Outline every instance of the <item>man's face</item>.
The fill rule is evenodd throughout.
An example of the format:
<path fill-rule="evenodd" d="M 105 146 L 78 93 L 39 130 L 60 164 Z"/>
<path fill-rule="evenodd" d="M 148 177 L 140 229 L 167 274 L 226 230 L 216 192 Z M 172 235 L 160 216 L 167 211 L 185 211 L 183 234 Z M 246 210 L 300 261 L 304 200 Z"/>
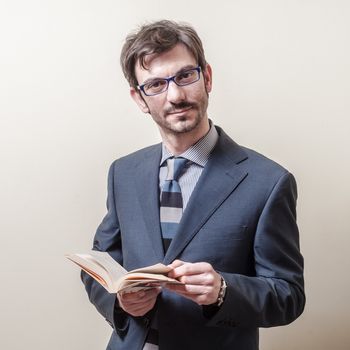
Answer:
<path fill-rule="evenodd" d="M 172 81 L 169 83 L 168 90 L 157 95 L 153 96 L 147 96 L 132 87 L 130 93 L 143 112 L 151 114 L 152 118 L 158 125 L 162 133 L 169 134 L 176 134 L 190 132 L 207 121 L 208 94 L 211 90 L 211 69 L 208 64 L 205 71 L 201 72 L 199 80 L 189 85 L 183 86 L 178 86 Z M 185 68 L 194 68 L 198 65 L 193 56 L 183 44 L 178 44 L 172 49 L 161 54 L 150 55 L 146 60 L 147 71 L 137 64 L 135 71 L 138 82 L 141 86 L 144 82 L 159 78 L 164 78 L 173 76 L 181 71 Z"/>

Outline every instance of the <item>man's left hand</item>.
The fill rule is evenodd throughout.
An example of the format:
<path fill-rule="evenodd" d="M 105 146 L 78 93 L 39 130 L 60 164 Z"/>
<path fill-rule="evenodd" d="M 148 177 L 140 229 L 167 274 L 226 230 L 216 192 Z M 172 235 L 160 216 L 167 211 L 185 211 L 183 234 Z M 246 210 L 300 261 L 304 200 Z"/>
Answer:
<path fill-rule="evenodd" d="M 168 265 L 174 269 L 167 276 L 177 279 L 185 285 L 172 285 L 170 284 L 165 287 L 168 289 L 191 300 L 200 305 L 208 305 L 216 303 L 217 301 L 221 285 L 221 276 L 213 268 L 211 264 L 205 262 L 193 263 L 184 262 L 180 260 L 175 260 L 172 264 Z"/>

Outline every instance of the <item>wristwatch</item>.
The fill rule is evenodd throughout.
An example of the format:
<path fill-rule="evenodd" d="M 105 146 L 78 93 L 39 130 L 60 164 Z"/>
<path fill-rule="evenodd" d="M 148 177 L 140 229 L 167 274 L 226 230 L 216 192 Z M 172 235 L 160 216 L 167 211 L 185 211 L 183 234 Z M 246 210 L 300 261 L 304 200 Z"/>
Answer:
<path fill-rule="evenodd" d="M 218 296 L 216 303 L 216 306 L 220 307 L 223 304 L 226 293 L 227 286 L 226 282 L 222 276 L 221 277 L 221 284 Z"/>

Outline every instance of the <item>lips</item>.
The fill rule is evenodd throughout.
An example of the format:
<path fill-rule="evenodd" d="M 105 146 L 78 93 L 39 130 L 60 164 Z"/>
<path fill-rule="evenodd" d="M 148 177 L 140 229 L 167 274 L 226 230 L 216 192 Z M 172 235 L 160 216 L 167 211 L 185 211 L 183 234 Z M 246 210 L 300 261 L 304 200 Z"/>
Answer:
<path fill-rule="evenodd" d="M 186 112 L 190 110 L 191 108 L 192 110 L 192 106 L 188 106 L 190 107 L 179 109 L 173 110 L 168 112 L 167 114 L 181 114 Z"/>

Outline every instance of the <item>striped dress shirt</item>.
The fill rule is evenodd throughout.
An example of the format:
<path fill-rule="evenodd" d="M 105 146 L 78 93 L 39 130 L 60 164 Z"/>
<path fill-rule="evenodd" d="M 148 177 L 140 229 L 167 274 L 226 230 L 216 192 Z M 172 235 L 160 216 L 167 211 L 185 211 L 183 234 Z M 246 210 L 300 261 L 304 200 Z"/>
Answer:
<path fill-rule="evenodd" d="M 184 212 L 195 186 L 201 174 L 218 139 L 218 134 L 212 122 L 208 133 L 195 144 L 177 157 L 182 157 L 191 161 L 185 172 L 181 176 L 178 181 L 182 193 L 183 203 L 183 210 Z M 167 170 L 166 159 L 175 156 L 168 151 L 164 144 L 162 146 L 162 156 L 160 164 L 159 177 L 160 192 L 167 175 Z"/>

